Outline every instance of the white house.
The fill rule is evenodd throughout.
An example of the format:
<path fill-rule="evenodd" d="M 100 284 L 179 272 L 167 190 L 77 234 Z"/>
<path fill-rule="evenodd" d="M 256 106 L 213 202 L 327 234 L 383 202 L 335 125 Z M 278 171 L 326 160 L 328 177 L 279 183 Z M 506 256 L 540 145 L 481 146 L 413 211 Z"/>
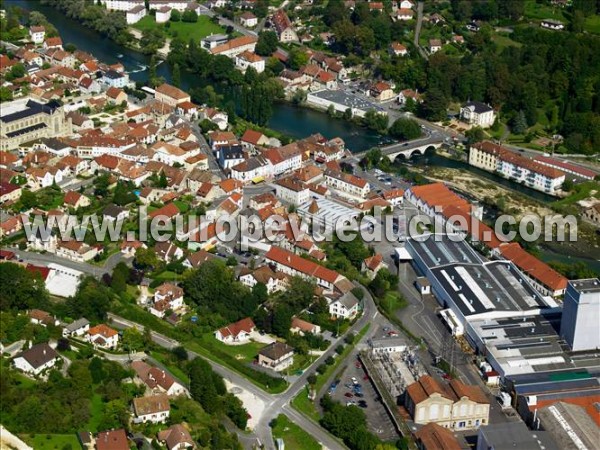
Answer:
<path fill-rule="evenodd" d="M 466 123 L 483 128 L 491 127 L 494 123 L 496 116 L 494 109 L 489 105 L 477 101 L 467 102 L 461 109 L 460 114 L 461 119 L 465 121 Z"/>
<path fill-rule="evenodd" d="M 169 21 L 171 17 L 172 8 L 168 6 L 164 6 L 161 8 L 156 10 L 156 15 L 155 17 L 156 23 L 165 23 Z"/>
<path fill-rule="evenodd" d="M 164 283 L 157 288 L 156 289 L 154 295 L 154 303 L 150 306 L 149 311 L 154 315 L 158 317 L 163 318 L 167 310 L 176 310 L 182 308 L 184 304 L 183 299 L 183 289 L 171 283 Z"/>
<path fill-rule="evenodd" d="M 133 407 L 135 416 L 133 420 L 134 423 L 154 423 L 154 424 L 166 422 L 170 415 L 170 405 L 168 396 L 164 394 L 135 398 L 133 400 Z"/>
<path fill-rule="evenodd" d="M 42 26 L 33 26 L 29 28 L 29 33 L 31 41 L 35 44 L 41 44 L 44 42 L 45 38 L 45 28 Z"/>
<path fill-rule="evenodd" d="M 550 19 L 546 19 L 541 21 L 541 27 L 553 30 L 563 30 L 565 27 L 563 23 L 557 20 Z"/>
<path fill-rule="evenodd" d="M 359 301 L 350 291 L 337 299 L 333 299 L 329 305 L 329 312 L 331 316 L 335 318 L 350 319 L 354 318 L 358 314 L 359 306 Z"/>
<path fill-rule="evenodd" d="M 220 329 L 215 332 L 215 338 L 220 341 L 227 344 L 236 344 L 248 342 L 250 340 L 250 336 L 256 329 L 255 325 L 251 318 L 244 318 L 237 322 L 228 325 Z"/>
<path fill-rule="evenodd" d="M 90 323 L 86 318 L 81 318 L 64 327 L 62 333 L 63 337 L 80 337 L 86 335 L 90 328 Z"/>
<path fill-rule="evenodd" d="M 265 69 L 265 60 L 253 52 L 245 51 L 235 56 L 235 65 L 244 73 L 248 67 L 254 68 L 258 73 L 262 73 Z"/>
<path fill-rule="evenodd" d="M 429 51 L 432 55 L 442 49 L 442 41 L 439 39 L 430 39 L 429 42 Z"/>
<path fill-rule="evenodd" d="M 132 24 L 136 23 L 146 16 L 146 10 L 145 5 L 141 4 L 136 6 L 130 10 L 126 12 L 126 18 L 127 24 Z"/>
<path fill-rule="evenodd" d="M 368 182 L 362 178 L 335 170 L 329 170 L 325 172 L 325 181 L 327 186 L 335 190 L 339 193 L 346 194 L 352 197 L 364 199 L 370 191 L 370 187 Z"/>
<path fill-rule="evenodd" d="M 53 367 L 60 357 L 57 352 L 46 343 L 42 343 L 30 347 L 28 350 L 24 351 L 15 357 L 13 361 L 14 364 L 17 369 L 29 374 L 38 375 L 47 369 Z"/>
<path fill-rule="evenodd" d="M 127 74 L 119 72 L 111 69 L 104 73 L 102 79 L 102 83 L 110 87 L 122 88 L 126 87 L 129 83 L 129 77 Z"/>
<path fill-rule="evenodd" d="M 119 336 L 117 331 L 111 328 L 104 324 L 101 324 L 96 326 L 89 329 L 87 336 L 87 341 L 92 343 L 96 347 L 107 349 L 114 349 L 117 347 L 119 340 Z"/>
<path fill-rule="evenodd" d="M 136 360 L 131 363 L 131 367 L 135 371 L 138 378 L 147 386 L 148 390 L 152 391 L 154 394 L 159 393 L 165 394 L 170 397 L 182 395 L 188 395 L 188 391 L 183 385 L 178 382 L 169 374 L 160 368 L 151 366 L 145 362 L 140 360 Z"/>
<path fill-rule="evenodd" d="M 252 13 L 248 11 L 243 13 L 240 17 L 240 22 L 243 27 L 250 28 L 257 26 L 258 22 L 258 18 Z"/>
<path fill-rule="evenodd" d="M 259 351 L 258 356 L 258 364 L 276 371 L 282 371 L 291 366 L 293 362 L 294 349 L 285 343 L 279 342 L 275 342 L 270 344 Z"/>
<path fill-rule="evenodd" d="M 294 177 L 290 176 L 285 178 L 277 180 L 275 184 L 277 198 L 293 205 L 298 206 L 309 201 L 310 197 L 310 191 L 307 185 Z"/>

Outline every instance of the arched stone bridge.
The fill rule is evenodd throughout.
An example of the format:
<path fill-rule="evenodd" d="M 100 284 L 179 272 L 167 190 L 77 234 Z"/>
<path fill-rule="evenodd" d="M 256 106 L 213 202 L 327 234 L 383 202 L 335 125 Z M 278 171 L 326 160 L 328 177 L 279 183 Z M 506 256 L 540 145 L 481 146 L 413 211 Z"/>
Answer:
<path fill-rule="evenodd" d="M 444 142 L 443 137 L 437 136 L 433 136 L 428 138 L 405 142 L 398 143 L 383 147 L 380 148 L 383 155 L 387 157 L 392 163 L 397 157 L 402 157 L 408 159 L 414 155 L 414 154 L 423 155 L 432 148 L 437 149 L 441 147 Z M 360 158 L 366 155 L 367 152 L 362 152 L 354 155 L 355 157 Z"/>

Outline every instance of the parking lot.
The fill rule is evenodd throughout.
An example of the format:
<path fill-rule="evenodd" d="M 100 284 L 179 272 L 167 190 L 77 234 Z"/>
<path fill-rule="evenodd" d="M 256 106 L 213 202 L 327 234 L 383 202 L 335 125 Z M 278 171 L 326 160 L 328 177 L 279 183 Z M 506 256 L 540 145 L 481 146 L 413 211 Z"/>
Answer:
<path fill-rule="evenodd" d="M 381 440 L 388 441 L 395 440 L 399 437 L 391 420 L 372 384 L 368 378 L 365 371 L 360 363 L 357 359 L 352 359 L 349 363 L 346 369 L 340 378 L 337 386 L 331 394 L 333 399 L 347 405 L 354 404 L 362 409 L 366 414 L 368 426 L 371 432 L 375 433 Z"/>

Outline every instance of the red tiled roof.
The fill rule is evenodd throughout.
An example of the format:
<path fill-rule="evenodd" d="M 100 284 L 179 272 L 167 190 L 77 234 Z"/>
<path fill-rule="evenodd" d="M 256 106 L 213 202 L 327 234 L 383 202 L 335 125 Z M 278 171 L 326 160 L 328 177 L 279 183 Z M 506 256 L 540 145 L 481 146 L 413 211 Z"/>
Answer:
<path fill-rule="evenodd" d="M 468 210 L 470 206 L 469 202 L 464 199 L 453 192 L 444 183 L 434 183 L 430 184 L 411 187 L 410 192 L 416 197 L 430 206 L 430 207 L 439 206 L 442 212 L 445 207 L 452 205 Z"/>
<path fill-rule="evenodd" d="M 272 246 L 265 256 L 266 259 L 273 261 L 277 263 L 291 268 L 296 271 L 325 281 L 332 284 L 340 277 L 339 273 L 330 269 L 328 269 L 313 262 L 303 258 L 295 254 L 276 246 Z"/>
<path fill-rule="evenodd" d="M 527 275 L 535 279 L 543 285 L 554 291 L 565 290 L 568 280 L 563 276 L 546 264 L 527 252 L 517 243 L 512 243 L 500 246 L 500 252 L 503 257 L 511 261 L 522 271 Z"/>
<path fill-rule="evenodd" d="M 164 216 L 168 218 L 172 218 L 178 215 L 180 212 L 179 208 L 173 203 L 170 203 L 156 210 L 149 214 L 150 219 L 160 216 Z"/>
<path fill-rule="evenodd" d="M 463 230 L 473 237 L 473 239 L 485 244 L 485 245 L 491 249 L 498 248 L 503 242 L 498 239 L 494 230 L 490 227 L 475 217 L 471 215 L 461 207 L 450 205 L 445 207 L 442 213 L 445 218 L 448 219 L 453 218 L 455 221 L 454 226 L 459 227 L 460 222 L 459 221 L 461 217 L 464 221 L 467 227 Z"/>
<path fill-rule="evenodd" d="M 248 129 L 244 132 L 244 133 L 241 139 L 241 141 L 246 142 L 248 142 L 254 145 L 258 145 L 258 143 L 262 138 L 264 135 L 260 132 L 254 130 Z"/>
<path fill-rule="evenodd" d="M 100 324 L 96 326 L 89 329 L 88 334 L 91 336 L 100 335 L 105 338 L 109 338 L 113 336 L 117 335 L 117 331 L 111 328 L 104 324 Z"/>
<path fill-rule="evenodd" d="M 415 436 L 422 446 L 423 450 L 461 450 L 462 448 L 455 436 L 451 431 L 435 423 L 428 423 L 415 433 Z"/>
<path fill-rule="evenodd" d="M 248 317 L 240 320 L 227 326 L 220 329 L 219 331 L 224 338 L 230 336 L 236 337 L 242 332 L 250 333 L 255 327 L 255 325 L 251 318 Z"/>

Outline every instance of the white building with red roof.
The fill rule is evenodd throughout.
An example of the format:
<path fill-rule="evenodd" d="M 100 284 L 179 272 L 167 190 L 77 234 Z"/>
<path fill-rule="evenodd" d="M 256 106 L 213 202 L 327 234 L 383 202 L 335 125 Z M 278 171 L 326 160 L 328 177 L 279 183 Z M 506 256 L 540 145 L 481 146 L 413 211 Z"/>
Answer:
<path fill-rule="evenodd" d="M 87 341 L 91 343 L 96 347 L 107 349 L 114 349 L 118 346 L 119 338 L 118 332 L 104 324 L 101 324 L 96 326 L 89 329 L 87 336 Z"/>
<path fill-rule="evenodd" d="M 215 338 L 223 343 L 231 345 L 247 343 L 250 339 L 251 335 L 257 328 L 251 318 L 245 318 L 219 329 L 215 333 Z"/>

